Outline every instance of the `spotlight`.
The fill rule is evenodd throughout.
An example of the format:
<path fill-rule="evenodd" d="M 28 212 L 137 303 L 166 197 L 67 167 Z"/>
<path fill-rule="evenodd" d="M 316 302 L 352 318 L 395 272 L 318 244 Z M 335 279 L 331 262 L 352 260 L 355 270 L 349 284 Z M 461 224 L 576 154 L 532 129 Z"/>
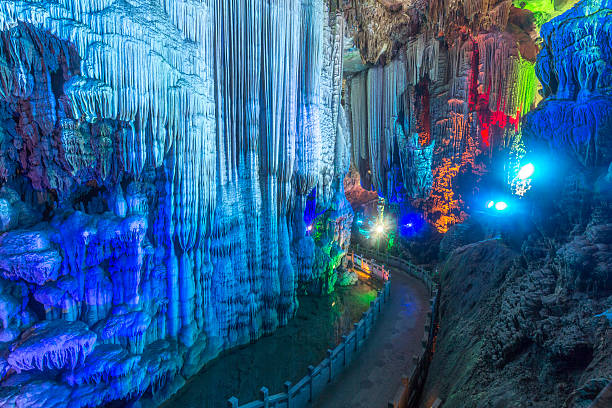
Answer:
<path fill-rule="evenodd" d="M 534 165 L 531 163 L 527 163 L 529 164 L 524 165 L 520 170 L 517 177 L 521 180 L 526 180 L 530 178 L 534 173 L 535 169 Z"/>
<path fill-rule="evenodd" d="M 499 211 L 503 211 L 507 209 L 508 208 L 508 204 L 502 201 L 495 203 L 495 209 Z"/>
<path fill-rule="evenodd" d="M 307 227 L 307 231 L 310 232 L 312 231 L 313 227 L 312 225 L 308 225 Z"/>
<path fill-rule="evenodd" d="M 384 226 L 382 224 L 378 224 L 375 228 L 375 231 L 380 234 L 384 233 Z"/>
<path fill-rule="evenodd" d="M 489 209 L 493 207 L 495 204 L 495 202 L 493 201 L 489 201 L 487 204 L 487 208 L 489 208 Z"/>
<path fill-rule="evenodd" d="M 412 223 L 408 223 L 407 226 L 408 227 L 410 228 L 414 225 Z"/>

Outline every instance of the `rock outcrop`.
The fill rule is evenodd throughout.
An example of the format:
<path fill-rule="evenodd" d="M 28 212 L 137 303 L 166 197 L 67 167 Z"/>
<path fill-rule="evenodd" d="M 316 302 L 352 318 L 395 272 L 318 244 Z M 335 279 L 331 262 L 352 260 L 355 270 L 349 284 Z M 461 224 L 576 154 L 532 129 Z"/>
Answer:
<path fill-rule="evenodd" d="M 425 391 L 424 402 L 440 397 L 446 407 L 507 406 L 560 407 L 588 407 L 612 379 L 612 328 L 608 316 L 612 302 L 610 188 L 609 179 L 612 115 L 607 107 L 612 99 L 608 70 L 612 11 L 609 1 L 585 0 L 542 26 L 543 49 L 539 55 L 536 70 L 544 88 L 546 98 L 537 108 L 526 116 L 522 125 L 523 142 L 533 160 L 540 160 L 542 173 L 523 202 L 523 208 L 508 219 L 516 223 L 519 216 L 524 222 L 523 230 L 515 226 L 504 227 L 502 219 L 493 220 L 501 231 L 501 239 L 477 242 L 454 249 L 447 260 L 442 280 L 441 328 Z M 512 238 L 524 233 L 527 239 Z"/>
<path fill-rule="evenodd" d="M 523 406 L 546 407 L 578 406 L 578 400 L 591 401 L 607 383 L 612 362 L 609 346 L 612 339 L 612 328 L 606 318 L 596 315 L 595 310 L 606 310 L 612 299 L 607 291 L 597 296 L 566 286 L 562 253 L 542 265 L 542 260 L 530 259 L 508 248 L 500 239 L 477 242 L 458 248 L 449 256 L 442 273 L 441 328 L 437 339 L 435 355 L 431 365 L 423 399 L 424 404 L 438 397 L 449 407 L 506 406 Z"/>

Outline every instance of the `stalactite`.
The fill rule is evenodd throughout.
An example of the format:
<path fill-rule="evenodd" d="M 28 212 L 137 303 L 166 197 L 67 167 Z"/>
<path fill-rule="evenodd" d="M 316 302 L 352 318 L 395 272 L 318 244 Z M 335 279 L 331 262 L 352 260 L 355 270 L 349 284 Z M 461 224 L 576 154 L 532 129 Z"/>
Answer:
<path fill-rule="evenodd" d="M 8 113 L 23 112 L 12 126 L 0 128 L 2 150 L 5 131 L 15 143 L 0 152 L 1 182 L 34 190 L 6 204 L 21 209 L 2 223 L 0 281 L 23 286 L 25 298 L 49 320 L 40 322 L 28 305 L 19 305 L 0 289 L 0 301 L 8 308 L 1 337 L 13 342 L 10 361 L 21 370 L 71 369 L 47 381 L 60 395 L 65 383 L 73 387 L 71 396 L 57 402 L 57 406 L 90 406 L 142 397 L 163 398 L 162 388 L 197 372 L 204 364 L 224 350 L 254 340 L 286 323 L 296 312 L 298 287 L 333 289 L 338 256 L 347 246 L 352 211 L 344 198 L 341 180 L 348 170 L 350 141 L 341 104 L 344 17 L 323 0 L 293 1 L 269 0 L 165 0 L 136 5 L 112 0 L 66 0 L 43 4 L 10 0 L 0 3 L 0 27 L 4 30 L 0 52 L 0 102 Z M 48 352 L 15 340 L 31 326 L 39 328 L 48 321 L 75 327 L 75 341 Z M 316 188 L 318 222 L 327 229 L 314 243 L 304 224 L 305 198 Z M 60 328 L 37 336 L 42 343 L 54 341 Z M 18 245 L 21 235 L 36 238 L 37 247 Z M 324 258 L 332 247 L 335 255 L 324 265 L 311 260 Z M 394 108 L 390 101 L 387 123 L 391 127 Z M 45 212 L 45 224 L 35 214 Z"/>
<path fill-rule="evenodd" d="M 352 124 L 352 154 L 353 162 L 359 170 L 363 182 L 371 181 L 373 189 L 384 195 L 391 191 L 396 182 L 392 167 L 393 157 L 395 153 L 395 145 L 394 128 L 403 104 L 402 100 L 406 87 L 406 63 L 403 58 L 399 58 L 384 67 L 374 67 L 352 79 L 350 92 L 353 123 Z M 371 187 L 366 183 L 365 188 Z"/>
<path fill-rule="evenodd" d="M 367 74 L 365 71 L 350 79 L 350 91 L 352 127 L 352 162 L 360 172 L 362 182 L 365 188 L 369 188 L 371 182 L 367 172 L 370 168 L 361 164 L 367 159 L 368 145 L 368 125 L 367 102 L 367 90 L 366 86 Z"/>
<path fill-rule="evenodd" d="M 492 2 L 480 1 L 428 2 L 429 20 L 421 26 L 419 31 L 407 39 L 393 60 L 354 75 L 347 80 L 352 136 L 352 158 L 364 187 L 377 191 L 391 201 L 409 199 L 425 210 L 433 223 L 442 231 L 463 218 L 463 204 L 460 196 L 450 197 L 455 177 L 467 171 L 475 175 L 481 171 L 476 156 L 490 156 L 494 150 L 508 146 L 510 137 L 519 131 L 521 117 L 534 107 L 537 86 L 532 62 L 522 57 L 520 50 L 530 50 L 517 40 L 516 29 L 517 20 L 516 11 L 511 22 L 511 1 Z M 369 27 L 363 16 L 355 16 L 358 27 L 367 26 L 359 35 L 367 37 L 368 44 L 361 44 L 362 53 L 372 53 L 372 43 L 386 29 Z M 410 155 L 422 155 L 422 173 L 409 171 Z M 413 146 L 412 136 L 418 132 L 423 151 Z M 385 132 L 388 117 L 394 118 L 390 125 L 391 134 Z M 392 27 L 395 20 L 388 19 Z"/>
<path fill-rule="evenodd" d="M 427 77 L 430 79 L 437 79 L 439 70 L 439 53 L 440 43 L 438 39 L 423 34 L 419 34 L 411 39 L 407 44 L 406 49 L 406 66 L 407 80 L 410 85 L 417 85 L 422 78 Z"/>
<path fill-rule="evenodd" d="M 96 334 L 90 331 L 84 322 L 68 322 L 64 320 L 50 320 L 36 324 L 23 333 L 19 341 L 13 345 L 7 358 L 8 362 L 16 371 L 37 369 L 42 371 L 46 369 L 60 369 L 66 367 L 73 369 L 77 366 L 83 364 L 86 357 L 93 350 L 96 339 Z"/>
<path fill-rule="evenodd" d="M 542 26 L 541 35 L 545 41 L 535 68 L 536 73 L 542 84 L 548 100 L 540 104 L 525 120 L 522 132 L 530 149 L 544 150 L 551 149 L 566 156 L 569 160 L 582 166 L 608 166 L 612 150 L 605 135 L 609 134 L 612 106 L 609 95 L 611 72 L 609 68 L 611 62 L 609 26 L 610 1 L 582 1 L 572 9 Z"/>

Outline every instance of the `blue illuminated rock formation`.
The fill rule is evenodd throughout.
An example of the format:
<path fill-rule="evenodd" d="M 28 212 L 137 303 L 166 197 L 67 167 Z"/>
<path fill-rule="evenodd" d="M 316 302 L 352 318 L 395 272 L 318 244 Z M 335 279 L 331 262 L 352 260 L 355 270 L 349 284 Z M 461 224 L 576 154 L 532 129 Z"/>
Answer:
<path fill-rule="evenodd" d="M 44 2 L 7 0 L 0 3 L 0 297 L 0 406 L 81 407 L 116 401 L 160 402 L 223 350 L 252 341 L 286 323 L 295 314 L 299 286 L 310 292 L 332 291 L 339 259 L 350 239 L 352 211 L 344 195 L 342 180 L 349 167 L 350 139 L 341 103 L 343 15 L 329 9 L 325 0 L 285 1 L 278 0 L 126 1 L 117 0 Z M 316 217 L 307 225 L 304 220 L 307 198 L 314 191 Z"/>
<path fill-rule="evenodd" d="M 554 149 L 568 158 L 584 166 L 607 166 L 612 159 L 612 69 L 612 43 L 610 36 L 612 29 L 612 2 L 603 0 L 587 0 L 579 3 L 571 9 L 542 26 L 541 34 L 545 44 L 539 55 L 536 70 L 547 97 L 532 114 L 527 117 L 523 133 L 526 138 L 534 147 L 539 146 L 545 149 Z"/>

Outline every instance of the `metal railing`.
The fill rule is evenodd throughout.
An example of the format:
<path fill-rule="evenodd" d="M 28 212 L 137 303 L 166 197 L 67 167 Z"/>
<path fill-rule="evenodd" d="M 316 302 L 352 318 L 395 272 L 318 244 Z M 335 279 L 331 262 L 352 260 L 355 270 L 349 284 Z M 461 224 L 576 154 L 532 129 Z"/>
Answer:
<path fill-rule="evenodd" d="M 356 245 L 355 247 L 352 247 L 353 252 L 349 252 L 348 256 L 352 253 L 358 252 L 360 254 L 360 258 L 367 260 L 369 257 L 370 262 L 375 263 L 379 262 L 385 265 L 389 268 L 407 273 L 412 276 L 422 281 L 428 289 L 430 296 L 434 294 L 433 290 L 438 288 L 433 279 L 432 274 L 422 267 L 412 264 L 409 260 L 393 256 L 367 248 Z"/>
<path fill-rule="evenodd" d="M 351 262 L 353 268 L 357 269 L 361 273 L 366 274 L 370 274 L 376 278 L 385 281 L 389 279 L 389 270 L 385 269 L 385 265 L 380 265 L 372 259 L 368 259 L 362 256 L 358 255 L 353 252 L 350 252 L 345 255 L 344 262 L 346 263 Z"/>

